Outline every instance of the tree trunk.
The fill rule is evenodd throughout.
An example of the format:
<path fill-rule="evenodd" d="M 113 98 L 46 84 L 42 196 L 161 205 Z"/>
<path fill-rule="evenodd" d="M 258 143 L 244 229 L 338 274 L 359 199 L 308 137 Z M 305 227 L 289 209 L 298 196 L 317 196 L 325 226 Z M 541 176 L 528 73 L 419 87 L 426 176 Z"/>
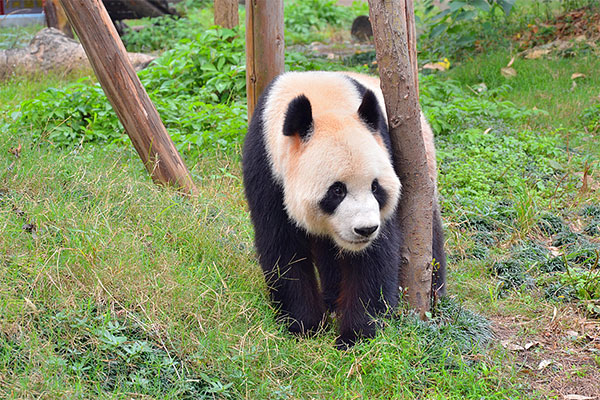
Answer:
<path fill-rule="evenodd" d="M 57 29 L 64 33 L 68 38 L 74 38 L 72 30 L 65 13 L 61 5 L 58 0 L 46 0 L 44 3 L 44 11 L 46 18 L 46 23 L 47 27 Z"/>
<path fill-rule="evenodd" d="M 214 24 L 222 27 L 231 29 L 238 25 L 239 21 L 238 8 L 238 0 L 214 0 Z"/>
<path fill-rule="evenodd" d="M 253 0 L 246 2 L 246 59 L 247 69 L 246 73 L 248 108 L 248 115 L 250 120 L 259 96 L 272 79 L 284 72 L 284 37 L 283 0 Z"/>
<path fill-rule="evenodd" d="M 97 77 L 101 85 L 149 173 L 155 182 L 166 185 L 175 185 L 189 193 L 196 193 L 196 188 L 181 158 L 165 128 L 155 108 L 126 56 L 126 51 L 106 10 L 100 0 L 61 0 L 64 9 L 84 48 Z"/>
<path fill-rule="evenodd" d="M 410 306 L 424 319 L 430 308 L 432 268 L 432 210 L 434 194 L 434 186 L 428 172 L 426 152 L 421 129 L 420 112 L 418 101 L 418 78 L 416 64 L 416 41 L 413 5 L 412 0 L 369 0 L 370 16 L 374 34 L 377 58 L 390 129 L 396 171 L 403 185 L 402 195 L 398 209 L 398 217 L 403 233 L 403 242 L 401 247 L 402 263 L 400 267 L 400 284 L 404 291 Z"/>

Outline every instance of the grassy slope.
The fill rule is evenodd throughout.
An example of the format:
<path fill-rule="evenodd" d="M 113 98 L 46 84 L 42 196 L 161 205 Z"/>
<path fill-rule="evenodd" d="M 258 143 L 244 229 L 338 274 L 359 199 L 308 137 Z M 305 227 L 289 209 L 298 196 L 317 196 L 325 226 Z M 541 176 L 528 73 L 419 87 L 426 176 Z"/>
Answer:
<path fill-rule="evenodd" d="M 274 322 L 260 271 L 254 258 L 250 226 L 243 199 L 238 157 L 208 157 L 192 169 L 203 195 L 196 199 L 186 199 L 151 184 L 133 152 L 128 149 L 92 147 L 67 152 L 28 142 L 26 134 L 2 130 L 0 148 L 6 149 L 22 142 L 21 158 L 2 158 L 0 223 L 2 227 L 0 279 L 0 378 L 3 397 L 40 396 L 44 398 L 104 397 L 125 398 L 136 392 L 160 398 L 214 397 L 219 398 L 308 398 L 401 397 L 461 398 L 493 393 L 511 393 L 511 389 L 498 388 L 499 380 L 493 376 L 496 361 L 471 365 L 461 354 L 470 355 L 470 339 L 462 325 L 433 329 L 407 317 L 396 321 L 372 343 L 366 343 L 345 354 L 332 349 L 335 334 L 331 329 L 315 339 L 293 340 Z M 469 316 L 450 303 L 448 316 L 461 320 Z M 2 86 L 2 97 L 13 90 L 10 84 Z M 464 326 L 473 328 L 486 323 L 466 321 Z M 25 223 L 36 225 L 33 234 L 22 227 Z"/>
<path fill-rule="evenodd" d="M 456 301 L 443 304 L 444 320 L 438 327 L 421 324 L 402 313 L 374 340 L 343 353 L 332 349 L 335 331 L 329 330 L 315 338 L 298 340 L 287 336 L 275 322 L 252 248 L 252 234 L 244 202 L 237 154 L 206 155 L 201 161 L 187 160 L 202 193 L 197 199 L 183 199 L 174 192 L 153 186 L 131 149 L 95 146 L 74 150 L 59 150 L 30 142 L 30 133 L 10 131 L 5 123 L 11 113 L 0 115 L 0 148 L 7 156 L 0 159 L 0 344 L 0 395 L 7 398 L 126 398 L 147 396 L 157 398 L 505 398 L 529 398 L 512 368 L 503 364 L 506 354 L 499 348 L 487 351 L 473 343 L 487 324 L 456 306 Z M 522 217 L 514 227 L 504 226 L 481 206 L 497 206 L 497 199 L 489 205 L 483 188 L 465 201 L 454 197 L 454 187 L 463 190 L 482 182 L 459 173 L 464 157 L 477 158 L 482 148 L 450 137 L 439 137 L 443 191 L 451 260 L 450 291 L 473 308 L 495 315 L 534 315 L 568 307 L 545 299 L 540 289 L 532 290 L 523 285 L 501 292 L 490 265 L 515 253 L 511 245 L 542 236 L 535 225 L 544 211 L 555 211 L 566 219 L 574 219 L 583 204 L 598 204 L 598 194 L 577 195 L 582 157 L 574 157 L 561 165 L 567 177 L 560 186 L 563 194 L 555 200 L 528 180 L 532 175 L 516 173 L 509 178 L 523 187 L 506 187 L 504 175 L 489 175 L 491 170 L 473 168 L 465 172 L 499 178 L 492 194 L 500 199 L 517 200 Z M 594 57 L 555 61 L 515 61 L 518 76 L 502 96 L 524 106 L 545 108 L 551 117 L 520 122 L 519 130 L 528 134 L 506 134 L 530 145 L 548 137 L 548 145 L 530 156 L 539 156 L 553 143 L 566 144 L 562 136 L 548 133 L 560 128 L 573 133 L 579 130 L 577 117 L 599 91 L 600 82 L 593 72 L 598 63 Z M 498 72 L 510 56 L 501 51 L 463 64 L 451 73 L 454 78 L 471 85 L 484 81 L 490 90 L 505 82 Z M 64 85 L 64 79 L 52 77 L 0 84 L 0 102 L 3 110 L 15 108 L 20 101 L 47 87 Z M 465 214 L 469 224 L 481 220 L 495 224 L 491 233 L 465 228 Z M 596 140 L 576 141 L 585 144 L 578 152 L 598 158 Z M 571 72 L 584 72 L 588 77 L 569 93 Z M 21 158 L 16 158 L 5 151 L 22 143 Z M 491 133 L 501 139 L 503 126 L 501 120 Z M 472 132 L 475 142 L 484 138 L 481 126 Z M 500 237 L 489 244 L 481 239 L 487 235 Z M 26 223 L 35 225 L 35 231 L 28 233 Z"/>

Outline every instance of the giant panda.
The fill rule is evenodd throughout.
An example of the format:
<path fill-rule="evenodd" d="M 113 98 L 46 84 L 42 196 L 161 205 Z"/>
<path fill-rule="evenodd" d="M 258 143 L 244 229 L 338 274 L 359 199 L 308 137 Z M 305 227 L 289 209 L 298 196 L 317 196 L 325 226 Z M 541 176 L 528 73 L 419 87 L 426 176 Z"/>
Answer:
<path fill-rule="evenodd" d="M 339 327 L 338 348 L 344 348 L 353 344 L 361 337 L 373 337 L 376 329 L 375 317 L 393 309 L 398 303 L 398 280 L 400 261 L 400 228 L 394 216 L 401 190 L 401 184 L 393 168 L 393 159 L 382 92 L 377 78 L 354 73 L 313 71 L 284 73 L 273 80 L 259 98 L 244 142 L 242 158 L 244 188 L 255 233 L 255 245 L 272 301 L 290 332 L 304 334 L 316 331 L 325 323 L 328 312 L 335 312 Z M 436 196 L 434 203 L 433 238 L 433 253 L 436 263 L 432 287 L 439 295 L 444 295 L 446 270 L 441 220 Z M 435 151 L 431 129 L 422 116 L 423 129 L 430 177 L 436 182 Z"/>

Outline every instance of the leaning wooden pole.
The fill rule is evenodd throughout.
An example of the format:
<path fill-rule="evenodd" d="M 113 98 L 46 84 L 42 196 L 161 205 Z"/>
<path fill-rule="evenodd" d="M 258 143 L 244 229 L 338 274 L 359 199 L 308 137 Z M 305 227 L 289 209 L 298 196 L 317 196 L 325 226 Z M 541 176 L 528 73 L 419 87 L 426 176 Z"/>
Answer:
<path fill-rule="evenodd" d="M 126 51 L 101 0 L 60 0 L 72 26 L 75 30 L 102 87 L 150 175 L 156 183 L 176 186 L 188 193 L 195 193 L 196 189 L 188 171 L 165 128 L 157 112 L 128 59 Z"/>
<path fill-rule="evenodd" d="M 222 27 L 231 29 L 239 24 L 238 0 L 214 0 L 214 24 Z"/>
<path fill-rule="evenodd" d="M 434 185 L 428 173 L 426 151 L 421 130 L 416 63 L 416 38 L 414 26 L 413 0 L 369 0 L 370 16 L 375 40 L 376 54 L 389 123 L 395 162 L 395 168 L 403 186 L 398 215 L 404 238 L 401 248 L 403 262 L 400 268 L 400 283 L 409 304 L 424 319 L 431 303 L 432 257 L 432 210 L 434 194 Z"/>
<path fill-rule="evenodd" d="M 259 96 L 273 78 L 284 72 L 284 9 L 282 0 L 246 0 L 246 72 L 248 111 L 249 120 L 252 115 Z"/>

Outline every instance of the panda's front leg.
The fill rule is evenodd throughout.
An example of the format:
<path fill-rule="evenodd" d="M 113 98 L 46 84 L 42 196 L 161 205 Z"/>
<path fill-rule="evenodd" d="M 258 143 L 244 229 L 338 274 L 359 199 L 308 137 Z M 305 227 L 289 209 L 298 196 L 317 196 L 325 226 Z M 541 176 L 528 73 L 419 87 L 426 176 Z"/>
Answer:
<path fill-rule="evenodd" d="M 398 271 L 399 261 L 398 252 L 394 244 L 398 243 L 393 232 L 389 232 L 386 241 L 377 241 L 367 250 L 359 254 L 346 255 L 340 259 L 340 268 L 342 277 L 338 301 L 339 323 L 340 335 L 336 342 L 336 346 L 340 349 L 345 349 L 353 344 L 362 337 L 372 337 L 376 334 L 377 323 L 374 318 L 385 314 L 396 307 L 398 302 Z"/>
<path fill-rule="evenodd" d="M 273 303 L 278 308 L 279 316 L 287 326 L 289 331 L 296 334 L 305 334 L 317 331 L 325 322 L 325 306 L 319 290 L 308 240 L 302 231 L 287 223 L 277 229 L 272 229 L 268 232 L 257 232 L 257 239 L 256 243 L 260 261 Z"/>

